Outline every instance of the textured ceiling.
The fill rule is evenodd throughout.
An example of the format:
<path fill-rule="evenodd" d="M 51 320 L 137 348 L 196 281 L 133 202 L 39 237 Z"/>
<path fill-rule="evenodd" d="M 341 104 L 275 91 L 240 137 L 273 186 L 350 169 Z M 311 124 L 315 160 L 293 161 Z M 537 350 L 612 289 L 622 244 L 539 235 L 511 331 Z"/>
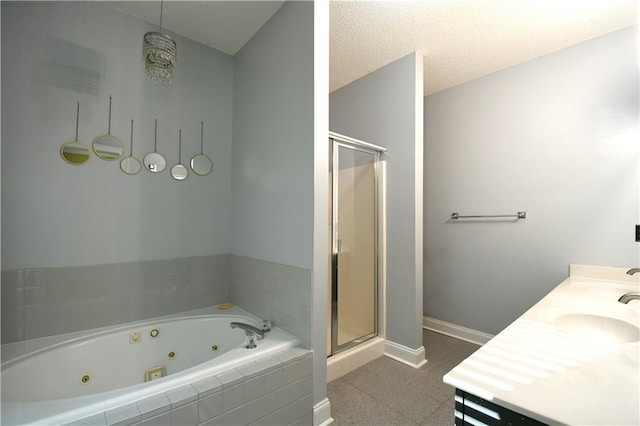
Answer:
<path fill-rule="evenodd" d="M 413 51 L 421 51 L 425 56 L 425 94 L 433 93 L 534 58 L 628 26 L 638 23 L 639 0 L 418 0 L 414 1 L 331 1 L 330 6 L 330 90 L 333 91 Z"/>
<path fill-rule="evenodd" d="M 196 1 L 174 0 L 163 2 L 163 27 L 173 32 L 233 56 L 237 53 L 272 16 L 282 5 L 285 1 Z M 106 1 L 102 3 L 109 7 L 154 24 L 159 25 L 160 13 L 160 1 Z"/>
<path fill-rule="evenodd" d="M 619 29 L 639 23 L 640 0 L 405 0 L 401 1 L 330 1 L 330 91 L 335 90 L 413 51 L 421 51 L 425 56 L 425 94 L 432 93 Z M 176 33 L 234 56 L 242 47 L 282 5 L 284 1 L 197 1 L 173 0 L 164 2 L 163 26 Z M 157 25 L 159 21 L 160 1 L 105 1 L 105 5 Z"/>

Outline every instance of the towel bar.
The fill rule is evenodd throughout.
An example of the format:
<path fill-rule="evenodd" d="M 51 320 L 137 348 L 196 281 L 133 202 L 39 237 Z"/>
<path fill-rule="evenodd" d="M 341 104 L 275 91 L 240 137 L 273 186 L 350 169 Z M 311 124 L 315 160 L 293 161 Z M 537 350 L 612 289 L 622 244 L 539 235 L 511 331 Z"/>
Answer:
<path fill-rule="evenodd" d="M 460 215 L 455 212 L 451 214 L 451 219 L 454 220 L 469 218 L 507 218 L 526 219 L 526 211 L 518 211 L 517 214 L 505 215 Z"/>

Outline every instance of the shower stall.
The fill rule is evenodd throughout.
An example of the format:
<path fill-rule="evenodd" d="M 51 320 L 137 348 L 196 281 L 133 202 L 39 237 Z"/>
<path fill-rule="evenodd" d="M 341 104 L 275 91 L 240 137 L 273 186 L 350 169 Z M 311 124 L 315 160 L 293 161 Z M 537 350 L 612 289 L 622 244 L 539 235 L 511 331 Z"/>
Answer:
<path fill-rule="evenodd" d="M 379 288 L 381 263 L 380 248 L 381 244 L 382 184 L 382 170 L 380 157 L 384 148 L 330 132 L 329 140 L 331 161 L 329 177 L 332 195 L 330 204 L 331 266 L 330 275 L 328 325 L 327 329 L 328 343 L 327 355 L 331 356 L 376 337 L 379 333 Z"/>

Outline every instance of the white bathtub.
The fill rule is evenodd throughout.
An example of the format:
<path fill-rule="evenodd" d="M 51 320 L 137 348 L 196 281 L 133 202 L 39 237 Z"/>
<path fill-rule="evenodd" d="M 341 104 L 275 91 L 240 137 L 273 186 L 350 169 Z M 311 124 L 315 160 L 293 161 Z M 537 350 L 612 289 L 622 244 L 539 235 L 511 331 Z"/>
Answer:
<path fill-rule="evenodd" d="M 3 345 L 3 355 L 9 354 L 21 345 L 22 349 L 37 346 L 41 348 L 2 361 L 2 424 L 64 424 L 112 410 L 222 373 L 248 363 L 278 354 L 299 345 L 295 337 L 275 327 L 259 342 L 257 349 L 245 349 L 246 337 L 243 330 L 231 328 L 229 324 L 234 321 L 244 322 L 260 327 L 259 320 L 245 311 L 236 307 L 226 311 L 210 308 L 190 312 L 182 315 L 142 321 L 65 336 L 54 336 L 31 342 Z M 146 382 L 146 370 L 159 366 L 165 366 L 167 376 Z"/>

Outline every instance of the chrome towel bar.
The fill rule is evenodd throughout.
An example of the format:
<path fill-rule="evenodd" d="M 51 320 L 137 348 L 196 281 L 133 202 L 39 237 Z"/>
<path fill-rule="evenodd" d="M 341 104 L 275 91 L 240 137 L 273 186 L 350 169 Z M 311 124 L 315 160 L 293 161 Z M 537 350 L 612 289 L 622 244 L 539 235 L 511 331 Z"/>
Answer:
<path fill-rule="evenodd" d="M 461 215 L 455 212 L 451 214 L 451 219 L 454 220 L 472 218 L 507 218 L 526 219 L 526 211 L 518 211 L 517 214 L 505 215 Z"/>

